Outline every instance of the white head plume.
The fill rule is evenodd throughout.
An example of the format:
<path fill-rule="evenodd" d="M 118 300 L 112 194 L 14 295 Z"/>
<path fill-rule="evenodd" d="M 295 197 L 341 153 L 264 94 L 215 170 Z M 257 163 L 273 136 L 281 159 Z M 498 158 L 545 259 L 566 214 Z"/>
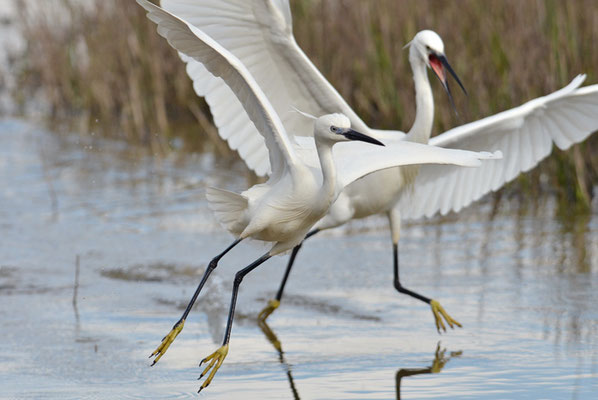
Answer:
<path fill-rule="evenodd" d="M 314 120 L 315 120 L 318 118 L 306 112 L 304 112 L 291 105 L 291 108 L 296 112 L 307 118 Z"/>

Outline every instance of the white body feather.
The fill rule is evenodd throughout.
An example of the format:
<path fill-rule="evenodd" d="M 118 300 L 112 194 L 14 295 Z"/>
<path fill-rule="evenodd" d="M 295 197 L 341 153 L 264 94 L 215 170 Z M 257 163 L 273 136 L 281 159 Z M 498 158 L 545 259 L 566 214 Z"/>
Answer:
<path fill-rule="evenodd" d="M 259 133 L 267 150 L 267 157 L 271 170 L 268 181 L 239 194 L 213 189 L 207 191 L 208 200 L 216 215 L 231 232 L 241 238 L 249 237 L 274 243 L 269 255 L 274 255 L 292 248 L 302 241 L 310 228 L 324 215 L 343 188 L 356 180 L 377 170 L 405 165 L 440 163 L 468 166 L 480 166 L 480 159 L 499 158 L 500 154 L 482 153 L 448 149 L 398 141 L 383 150 L 375 150 L 371 144 L 355 142 L 340 150 L 341 154 L 337 154 L 338 163 L 346 166 L 337 169 L 332 154 L 332 147 L 335 143 L 349 140 L 333 129 L 339 128 L 346 133 L 352 124 L 348 117 L 341 114 L 328 114 L 310 122 L 309 131 L 314 136 L 313 145 L 302 146 L 298 144 L 293 131 L 287 130 L 275 108 L 248 70 L 239 59 L 198 28 L 145 0 L 137 0 L 148 12 L 148 18 L 158 25 L 158 32 L 178 51 L 202 65 L 212 76 L 208 86 L 228 87 L 243 110 L 249 121 L 245 122 Z M 218 10 L 228 13 L 227 4 L 219 3 Z M 245 125 L 240 125 L 237 129 L 244 131 Z M 212 105 L 213 110 L 224 106 Z"/>
<path fill-rule="evenodd" d="M 351 219 L 386 212 L 393 218 L 416 218 L 459 210 L 491 191 L 496 190 L 522 172 L 531 169 L 551 152 L 553 143 L 563 149 L 583 140 L 598 128 L 598 84 L 579 89 L 584 77 L 580 75 L 566 88 L 545 97 L 535 99 L 517 108 L 450 130 L 430 140 L 430 144 L 445 147 L 504 152 L 504 160 L 484 164 L 481 168 L 473 169 L 432 166 L 382 171 L 369 175 L 345 188 L 318 227 L 325 228 L 339 225 Z M 301 135 L 308 134 L 311 130 L 300 128 L 310 122 L 290 110 L 294 107 L 315 115 L 341 111 L 350 118 L 353 127 L 380 140 L 391 139 L 426 143 L 430 138 L 433 115 L 432 95 L 425 66 L 415 60 L 410 48 L 410 56 L 416 89 L 417 117 L 409 134 L 397 131 L 380 131 L 367 127 L 309 60 L 297 44 L 292 34 L 292 22 L 288 0 L 161 0 L 164 7 L 202 29 L 238 57 L 252 73 L 281 116 L 284 125 Z M 219 84 L 195 61 L 184 58 L 188 65 L 187 70 L 199 95 L 205 96 L 217 121 L 220 134 L 258 175 L 265 175 L 269 169 L 265 152 L 255 128 L 243 122 L 246 118 L 239 103 L 232 104 L 225 85 Z M 397 230 L 398 222 L 391 221 Z"/>

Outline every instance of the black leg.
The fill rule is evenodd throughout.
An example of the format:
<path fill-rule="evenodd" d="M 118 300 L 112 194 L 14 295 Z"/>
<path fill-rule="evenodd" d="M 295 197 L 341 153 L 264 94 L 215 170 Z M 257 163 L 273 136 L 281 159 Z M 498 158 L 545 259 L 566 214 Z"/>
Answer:
<path fill-rule="evenodd" d="M 293 249 L 282 281 L 276 296 L 276 300 L 279 301 L 281 300 L 286 283 L 298 252 L 301 249 L 303 242 L 297 246 Z M 313 236 L 319 232 L 319 229 L 314 229 L 308 233 L 304 239 L 304 241 L 309 238 Z"/>
<path fill-rule="evenodd" d="M 397 243 L 393 243 L 393 253 L 394 275 L 394 288 L 401 293 L 406 294 L 410 296 L 420 300 L 430 305 L 431 299 L 428 298 L 410 290 L 402 286 L 400 282 L 399 273 L 398 245 Z"/>
<path fill-rule="evenodd" d="M 234 313 L 236 305 L 238 291 L 241 283 L 245 275 L 246 275 L 271 257 L 268 252 L 248 266 L 237 272 L 235 276 L 232 293 L 231 301 L 228 318 L 224 339 L 223 346 L 228 344 L 232 328 Z"/>
<path fill-rule="evenodd" d="M 281 299 L 283 294 L 284 289 L 295 259 L 298 253 L 302 246 L 302 242 L 300 244 L 293 248 L 292 252 L 287 265 L 285 272 L 275 299 L 280 302 Z"/>
<path fill-rule="evenodd" d="M 431 299 L 421 295 L 406 288 L 401 285 L 399 277 L 398 244 L 393 242 L 394 280 L 394 288 L 401 293 L 405 294 L 422 301 L 430 305 L 435 320 L 435 324 L 438 332 L 442 330 L 446 332 L 446 326 L 442 319 L 446 320 L 451 329 L 455 326 L 462 327 L 460 323 L 451 317 L 444 309 L 437 300 Z"/>
<path fill-rule="evenodd" d="M 289 276 L 297 254 L 302 246 L 303 242 L 293 248 L 282 280 L 278 291 L 275 299 L 270 299 L 266 307 L 260 312 L 258 316 L 258 320 L 265 321 L 268 317 L 280 304 L 281 299 L 284 291 L 285 286 Z M 319 229 L 314 229 L 308 233 L 304 239 L 305 240 L 319 232 Z"/>
<path fill-rule="evenodd" d="M 400 216 L 400 212 L 394 207 L 388 214 L 390 228 L 393 247 L 394 281 L 394 286 L 398 292 L 405 294 L 424 302 L 430 305 L 435 321 L 436 328 L 439 333 L 441 329 L 446 331 L 446 327 L 443 321 L 443 317 L 452 329 L 455 325 L 461 327 L 461 324 L 448 315 L 444 309 L 437 300 L 428 298 L 410 290 L 402 286 L 400 282 L 399 271 L 398 244 L 400 236 L 400 229 L 401 225 Z"/>
<path fill-rule="evenodd" d="M 243 240 L 241 239 L 237 239 L 221 253 L 212 259 L 203 275 L 201 280 L 193 296 L 187 306 L 181 318 L 176 322 L 171 330 L 162 340 L 160 344 L 154 352 L 150 354 L 150 358 L 156 356 L 151 366 L 155 365 L 164 354 L 177 336 L 182 331 L 186 319 L 203 287 L 210 275 L 217 266 L 220 259 L 233 248 Z"/>
<path fill-rule="evenodd" d="M 193 296 L 185 310 L 181 319 L 182 320 L 186 319 L 194 304 L 205 283 L 210 275 L 216 268 L 220 259 L 239 243 L 244 239 L 237 239 L 228 247 L 221 253 L 212 259 L 209 264 Z"/>
<path fill-rule="evenodd" d="M 268 252 L 248 266 L 237 272 L 235 276 L 230 307 L 223 343 L 221 347 L 200 362 L 200 366 L 205 362 L 210 361 L 210 362 L 198 378 L 199 380 L 209 372 L 211 372 L 200 387 L 198 393 L 210 384 L 215 374 L 222 364 L 228 352 L 228 345 L 230 338 L 239 287 L 245 275 L 246 275 L 271 257 L 272 256 Z"/>

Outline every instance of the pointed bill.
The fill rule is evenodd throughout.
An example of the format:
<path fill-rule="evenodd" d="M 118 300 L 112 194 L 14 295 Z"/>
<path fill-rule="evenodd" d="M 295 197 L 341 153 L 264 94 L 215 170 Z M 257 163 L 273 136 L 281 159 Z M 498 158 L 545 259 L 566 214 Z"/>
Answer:
<path fill-rule="evenodd" d="M 457 112 L 453 98 L 452 93 L 448 84 L 446 73 L 447 70 L 453 77 L 457 82 L 465 94 L 468 95 L 463 85 L 457 75 L 452 68 L 444 55 L 431 54 L 429 57 L 429 63 L 431 68 L 439 79 L 440 80 L 448 95 L 450 103 L 456 114 Z"/>

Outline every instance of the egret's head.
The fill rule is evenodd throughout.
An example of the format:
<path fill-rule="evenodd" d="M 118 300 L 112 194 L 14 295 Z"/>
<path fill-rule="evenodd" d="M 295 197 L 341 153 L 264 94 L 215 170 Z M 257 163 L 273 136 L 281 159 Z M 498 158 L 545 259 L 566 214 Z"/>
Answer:
<path fill-rule="evenodd" d="M 430 30 L 424 30 L 417 33 L 412 41 L 408 45 L 410 48 L 410 58 L 421 61 L 428 67 L 432 69 L 441 82 L 447 93 L 454 109 L 454 104 L 451 92 L 446 78 L 446 69 L 453 76 L 466 95 L 467 93 L 460 80 L 448 62 L 444 52 L 444 43 L 438 34 Z"/>
<path fill-rule="evenodd" d="M 444 44 L 440 36 L 436 32 L 429 30 L 424 30 L 417 33 L 410 44 L 412 53 L 414 50 L 418 56 L 430 67 L 430 55 L 444 55 Z"/>
<path fill-rule="evenodd" d="M 384 146 L 382 143 L 375 139 L 351 129 L 351 124 L 349 118 L 342 114 L 336 113 L 334 114 L 330 114 L 317 118 L 315 122 L 314 135 L 317 140 L 329 142 L 331 144 L 342 141 L 357 140 Z"/>

